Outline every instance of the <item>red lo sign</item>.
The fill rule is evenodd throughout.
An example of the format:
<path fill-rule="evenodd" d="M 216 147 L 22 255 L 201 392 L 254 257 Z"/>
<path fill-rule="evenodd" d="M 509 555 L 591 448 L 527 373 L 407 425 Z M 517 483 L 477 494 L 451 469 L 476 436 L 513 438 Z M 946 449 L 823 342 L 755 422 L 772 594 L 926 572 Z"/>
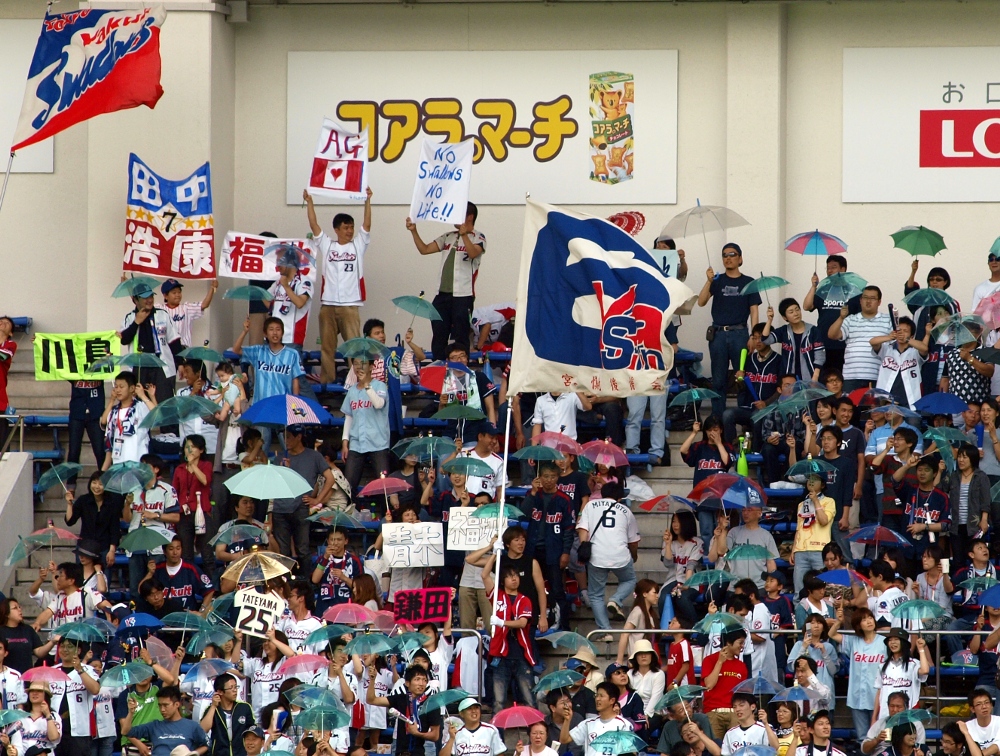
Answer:
<path fill-rule="evenodd" d="M 921 110 L 920 115 L 920 167 L 1000 167 L 1000 110 Z"/>

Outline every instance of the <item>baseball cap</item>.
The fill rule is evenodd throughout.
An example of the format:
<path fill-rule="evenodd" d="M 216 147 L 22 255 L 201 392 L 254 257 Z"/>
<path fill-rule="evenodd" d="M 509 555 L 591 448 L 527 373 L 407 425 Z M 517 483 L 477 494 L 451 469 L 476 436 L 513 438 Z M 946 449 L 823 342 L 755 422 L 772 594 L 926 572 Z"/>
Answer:
<path fill-rule="evenodd" d="M 768 578 L 773 578 L 783 585 L 787 585 L 787 580 L 783 574 L 779 571 L 776 570 L 771 572 L 765 572 L 761 575 L 765 580 Z"/>
<path fill-rule="evenodd" d="M 251 734 L 255 735 L 262 740 L 265 739 L 265 734 L 262 728 L 258 725 L 249 728 L 245 730 L 242 736 L 244 739 L 247 734 Z"/>
<path fill-rule="evenodd" d="M 286 432 L 291 433 L 294 435 L 299 436 L 303 434 L 303 426 L 298 424 L 286 426 Z"/>
<path fill-rule="evenodd" d="M 48 754 L 52 753 L 52 750 L 46 747 L 39 745 L 33 745 L 25 752 L 25 756 L 40 756 L 43 754 Z"/>
<path fill-rule="evenodd" d="M 132 612 L 128 606 L 123 603 L 119 603 L 112 606 L 111 610 L 112 616 L 120 621 L 130 616 Z"/>
<path fill-rule="evenodd" d="M 165 296 L 167 294 L 171 291 L 177 288 L 183 288 L 183 284 L 182 284 L 177 280 L 172 278 L 165 281 L 161 286 L 161 294 Z"/>
<path fill-rule="evenodd" d="M 567 669 L 575 671 L 579 669 L 584 664 L 581 660 L 574 658 L 570 658 L 563 663 L 563 666 Z"/>
<path fill-rule="evenodd" d="M 625 664 L 621 664 L 616 662 L 611 662 L 613 663 L 609 664 L 605 671 L 605 678 L 608 679 L 618 670 L 627 670 L 628 668 Z"/>
<path fill-rule="evenodd" d="M 458 706 L 458 711 L 461 712 L 466 710 L 473 706 L 480 706 L 480 703 L 474 698 L 471 697 L 463 699 Z"/>
<path fill-rule="evenodd" d="M 133 291 L 132 295 L 133 299 L 139 299 L 151 297 L 153 296 L 153 290 L 147 286 L 137 286 Z"/>

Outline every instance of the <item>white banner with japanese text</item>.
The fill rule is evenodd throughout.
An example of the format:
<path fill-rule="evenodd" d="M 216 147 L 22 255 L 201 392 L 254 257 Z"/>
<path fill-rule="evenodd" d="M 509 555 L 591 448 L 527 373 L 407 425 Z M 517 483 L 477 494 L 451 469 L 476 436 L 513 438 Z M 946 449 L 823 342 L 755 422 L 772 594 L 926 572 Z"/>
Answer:
<path fill-rule="evenodd" d="M 497 517 L 476 517 L 471 515 L 476 509 L 469 507 L 451 507 L 449 511 L 449 527 L 446 545 L 447 549 L 455 551 L 476 551 L 488 545 L 491 539 L 497 535 Z"/>
<path fill-rule="evenodd" d="M 428 522 L 419 523 L 384 523 L 382 527 L 384 559 L 389 567 L 427 567 L 444 565 L 444 540 L 442 523 Z"/>
<path fill-rule="evenodd" d="M 994 47 L 922 48 L 846 48 L 843 61 L 843 181 L 842 198 L 844 202 L 992 202 L 1000 200 L 1000 89 L 1000 48 Z"/>
<path fill-rule="evenodd" d="M 424 137 L 454 143 L 473 138 L 476 181 L 470 199 L 481 204 L 522 204 L 527 191 L 553 202 L 580 204 L 676 204 L 677 148 L 677 52 L 673 50 L 478 52 L 474 51 L 366 52 L 292 52 L 288 53 L 286 200 L 289 205 L 301 204 L 302 190 L 309 184 L 316 148 L 315 124 L 327 115 L 368 134 L 369 183 L 376 189 L 374 201 L 383 204 L 409 205 Z M 318 203 L 334 204 L 340 201 L 317 196 Z"/>
<path fill-rule="evenodd" d="M 281 277 L 276 267 L 280 254 L 286 254 L 289 247 L 293 246 L 308 253 L 312 260 L 300 255 L 299 275 L 315 282 L 318 250 L 314 239 L 272 238 L 252 234 L 230 231 L 225 236 L 223 251 L 219 259 L 219 277 L 261 280 L 277 280 Z"/>

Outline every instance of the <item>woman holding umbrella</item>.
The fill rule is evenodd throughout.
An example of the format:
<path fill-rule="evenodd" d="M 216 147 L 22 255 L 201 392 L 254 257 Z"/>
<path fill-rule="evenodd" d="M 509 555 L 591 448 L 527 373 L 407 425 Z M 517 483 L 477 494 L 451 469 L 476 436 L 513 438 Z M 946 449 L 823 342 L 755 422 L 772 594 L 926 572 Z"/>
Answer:
<path fill-rule="evenodd" d="M 693 513 L 681 511 L 673 515 L 669 526 L 664 532 L 661 553 L 661 561 L 667 570 L 667 578 L 661 590 L 660 613 L 666 596 L 671 596 L 676 615 L 688 619 L 692 624 L 698 619 L 693 606 L 699 592 L 685 587 L 685 583 L 693 576 L 695 567 L 700 564 L 703 556 L 703 543 L 697 536 L 697 525 Z"/>
<path fill-rule="evenodd" d="M 251 681 L 251 703 L 255 717 L 259 722 L 264 707 L 278 700 L 278 689 L 286 675 L 278 670 L 285 658 L 294 656 L 295 652 L 288 644 L 284 633 L 270 628 L 263 644 L 260 657 L 250 657 L 243 659 L 240 665 L 240 672 Z"/>
<path fill-rule="evenodd" d="M 124 499 L 121 495 L 111 492 L 106 492 L 100 479 L 102 472 L 96 470 L 90 477 L 87 491 L 74 502 L 72 490 L 64 494 L 67 503 L 64 520 L 68 528 L 81 521 L 80 540 L 95 540 L 100 546 L 104 561 L 109 568 L 113 566 L 117 548 L 121 535 L 120 519 L 122 519 Z"/>
<path fill-rule="evenodd" d="M 42 752 L 53 751 L 62 738 L 62 726 L 60 717 L 53 713 L 49 706 L 52 695 L 49 683 L 44 681 L 32 681 L 28 689 L 28 718 L 21 721 L 19 725 L 24 753 L 33 747 L 42 748 Z"/>

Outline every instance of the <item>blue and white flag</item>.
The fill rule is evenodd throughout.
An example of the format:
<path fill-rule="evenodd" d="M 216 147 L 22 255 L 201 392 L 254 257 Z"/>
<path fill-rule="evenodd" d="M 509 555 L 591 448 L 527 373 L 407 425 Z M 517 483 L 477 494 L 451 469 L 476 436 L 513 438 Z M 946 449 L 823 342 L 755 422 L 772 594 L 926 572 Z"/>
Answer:
<path fill-rule="evenodd" d="M 508 392 L 584 391 L 603 396 L 649 395 L 664 392 L 673 362 L 673 351 L 664 333 L 675 310 L 695 295 L 677 279 L 665 277 L 649 253 L 627 234 L 608 221 L 528 200 L 517 296 L 517 314 Z"/>

